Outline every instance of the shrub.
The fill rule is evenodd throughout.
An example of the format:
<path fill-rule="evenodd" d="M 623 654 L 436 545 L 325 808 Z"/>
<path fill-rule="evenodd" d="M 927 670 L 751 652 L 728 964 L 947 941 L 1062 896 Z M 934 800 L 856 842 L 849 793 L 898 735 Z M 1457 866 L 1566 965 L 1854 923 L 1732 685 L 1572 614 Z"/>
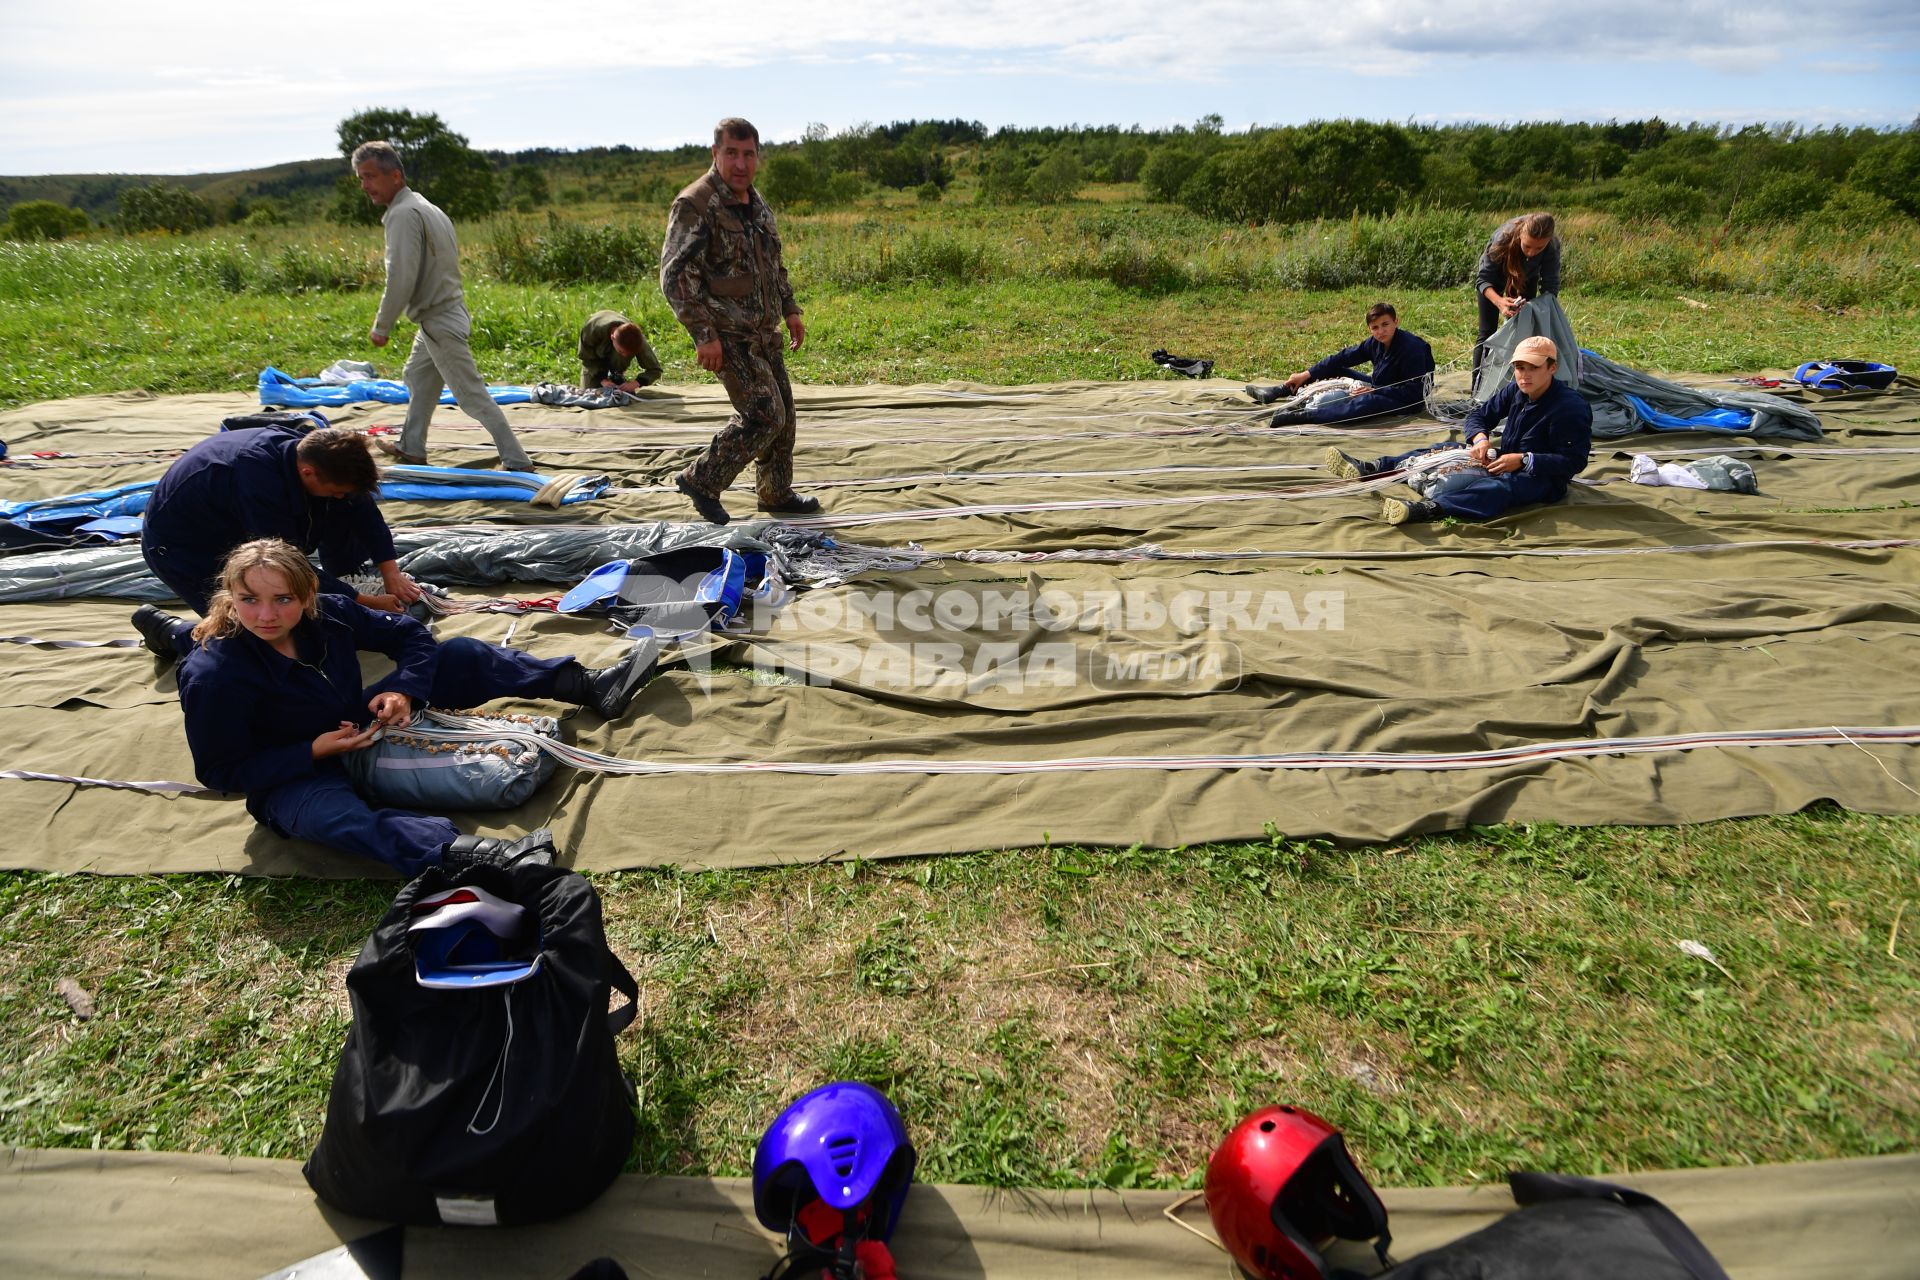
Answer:
<path fill-rule="evenodd" d="M 1027 197 L 1028 168 L 1019 153 L 1011 147 L 1001 147 L 981 158 L 980 179 L 976 194 L 976 201 L 991 204 L 1015 204 Z"/>
<path fill-rule="evenodd" d="M 768 201 L 781 206 L 816 203 L 824 196 L 829 177 L 802 156 L 795 154 L 784 154 L 770 157 L 757 174 L 756 185 Z"/>
<path fill-rule="evenodd" d="M 1147 193 L 1155 199 L 1171 203 L 1179 201 L 1183 190 L 1205 161 L 1202 149 L 1189 143 L 1166 143 L 1154 149 L 1141 166 L 1140 179 Z"/>
<path fill-rule="evenodd" d="M 1910 131 L 1874 146 L 1863 155 L 1848 172 L 1847 185 L 1880 197 L 1910 216 L 1920 217 L 1920 133 Z"/>
<path fill-rule="evenodd" d="M 631 282 L 648 278 L 658 267 L 655 231 L 636 223 L 585 225 L 548 212 L 544 230 L 537 233 L 515 218 L 491 226 L 482 259 L 495 278 L 514 284 L 552 283 Z"/>
<path fill-rule="evenodd" d="M 1123 240 L 1110 241 L 1102 247 L 1094 260 L 1091 275 L 1107 280 L 1118 286 L 1148 293 L 1169 293 L 1184 289 L 1191 283 L 1186 269 L 1161 246 L 1151 242 L 1129 237 Z"/>
<path fill-rule="evenodd" d="M 1613 212 L 1624 221 L 1642 225 L 1661 222 L 1676 226 L 1689 226 L 1697 223 L 1706 209 L 1706 195 L 1696 187 L 1679 181 L 1628 181 L 1614 205 Z"/>
<path fill-rule="evenodd" d="M 1025 176 L 1025 193 L 1028 199 L 1038 204 L 1053 204 L 1073 197 L 1085 183 L 1085 172 L 1077 156 L 1066 148 L 1058 148 Z"/>
<path fill-rule="evenodd" d="M 1827 202 L 1833 190 L 1832 185 L 1815 175 L 1789 173 L 1776 175 L 1764 182 L 1749 196 L 1736 203 L 1732 211 L 1732 220 L 1736 225 L 1756 227 L 1796 221 L 1821 209 Z"/>
<path fill-rule="evenodd" d="M 867 187 L 865 180 L 855 171 L 839 171 L 832 174 L 827 181 L 823 198 L 819 202 L 826 206 L 838 206 L 854 203 L 865 194 Z"/>
<path fill-rule="evenodd" d="M 177 234 L 210 226 L 214 220 L 212 209 L 204 199 L 184 189 L 156 181 L 152 186 L 126 189 L 120 196 L 119 226 L 126 232 L 163 231 Z"/>
<path fill-rule="evenodd" d="M 916 199 L 923 204 L 938 203 L 943 197 L 943 191 L 939 184 L 932 182 L 926 182 L 915 189 Z"/>
<path fill-rule="evenodd" d="M 34 200 L 15 204 L 9 209 L 4 229 L 5 237 L 15 240 L 59 240 L 70 234 L 84 232 L 91 225 L 84 211 L 67 207 L 49 200 Z"/>
<path fill-rule="evenodd" d="M 1855 188 L 1850 184 L 1832 195 L 1818 214 L 1809 220 L 1809 224 L 1827 236 L 1840 235 L 1845 236 L 1859 231 L 1884 227 L 1903 220 L 1902 212 L 1896 203 L 1872 191 Z"/>
<path fill-rule="evenodd" d="M 343 248 L 328 250 L 290 243 L 259 268 L 253 288 L 258 292 L 289 293 L 352 291 L 377 284 L 384 279 L 384 266 L 379 257 Z"/>

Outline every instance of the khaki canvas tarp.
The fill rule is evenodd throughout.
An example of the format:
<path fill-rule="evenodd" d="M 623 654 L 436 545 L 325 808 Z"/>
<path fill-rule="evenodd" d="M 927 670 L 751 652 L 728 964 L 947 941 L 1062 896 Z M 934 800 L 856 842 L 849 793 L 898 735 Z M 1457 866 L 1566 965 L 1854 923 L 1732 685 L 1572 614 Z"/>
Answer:
<path fill-rule="evenodd" d="M 737 771 L 629 777 L 563 772 L 521 811 L 456 817 L 479 832 L 550 823 L 578 866 L 741 866 L 1069 842 L 1173 845 L 1263 832 L 1379 841 L 1473 822 L 1668 823 L 1787 811 L 1826 799 L 1869 813 L 1920 813 L 1920 754 L 1905 744 L 1757 745 L 1433 768 L 1261 768 L 1253 757 L 1338 751 L 1455 757 L 1490 750 L 1680 734 L 1920 724 L 1920 391 L 1798 397 L 1818 408 L 1829 437 L 1815 446 L 1676 432 L 1606 443 L 1567 503 L 1476 525 L 1384 526 L 1377 492 L 1334 482 L 1317 466 L 1328 444 L 1374 455 L 1442 435 L 1436 423 L 1397 421 L 1377 430 L 1272 429 L 1222 384 L 801 388 L 797 479 L 827 500 L 835 537 L 949 557 L 808 593 L 698 663 L 662 674 L 617 724 L 578 715 L 566 730 L 580 745 L 628 758 Z M 364 874 L 365 864 L 276 838 L 253 824 L 238 799 L 0 780 L 0 821 L 37 837 L 7 842 L 6 865 L 55 870 Z M 141 650 L 0 643 L 0 699 L 9 729 L 8 769 L 112 780 L 192 782 L 172 678 Z M 630 524 L 688 518 L 669 481 L 726 415 L 713 388 L 650 390 L 628 411 L 511 406 L 509 416 L 548 472 L 607 472 L 620 492 L 555 514 L 474 502 L 389 504 L 395 525 L 443 526 L 488 521 Z M 0 472 L 8 498 L 52 496 L 150 478 L 249 397 L 113 394 L 0 413 L 13 457 L 54 449 L 78 456 Z M 621 641 L 590 619 L 464 615 L 438 629 L 603 662 Z M 1743 447 L 1760 477 L 1759 496 L 1633 486 L 1625 480 L 1632 451 L 1677 459 Z M 116 600 L 0 605 L 0 635 L 50 641 L 130 637 L 129 605 Z M 483 455 L 486 437 L 447 410 L 432 439 L 436 462 Z M 533 582 L 461 595 L 551 596 L 571 583 Z M 335 413 L 351 426 L 395 421 L 388 405 Z M 767 762 L 873 770 L 826 776 L 761 769 Z M 1189 768 L 1139 767 L 1172 756 Z"/>
<path fill-rule="evenodd" d="M 364 1236 L 383 1225 L 334 1213 L 315 1200 L 295 1162 L 193 1155 L 12 1149 L 0 1174 L 0 1273 L 38 1277 L 179 1277 L 183 1280 L 252 1280 Z M 1659 1198 L 1682 1217 L 1735 1280 L 1912 1280 L 1920 1254 L 1920 1155 L 1790 1165 L 1645 1173 L 1616 1179 Z M 913 1280 L 1173 1280 L 1233 1274 L 1219 1248 L 1164 1216 L 1181 1193 L 1008 1190 L 955 1186 L 915 1186 L 893 1243 L 900 1274 Z M 753 1217 L 750 1187 L 744 1180 L 624 1177 L 588 1209 L 554 1224 L 516 1229 L 410 1229 L 403 1240 L 409 1280 L 489 1275 L 561 1280 L 595 1257 L 612 1257 L 633 1277 L 762 1276 L 778 1255 L 776 1242 Z M 1513 1208 L 1504 1186 L 1383 1191 L 1398 1261 L 1482 1227 Z M 1193 1200 L 1176 1211 L 1182 1222 L 1209 1234 L 1205 1206 Z"/>

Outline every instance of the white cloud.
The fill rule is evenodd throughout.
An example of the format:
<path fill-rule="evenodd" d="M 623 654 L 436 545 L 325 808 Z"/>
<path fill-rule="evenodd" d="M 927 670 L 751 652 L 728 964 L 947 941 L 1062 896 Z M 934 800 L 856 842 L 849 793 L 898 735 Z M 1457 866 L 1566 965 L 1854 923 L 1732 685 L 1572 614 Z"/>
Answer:
<path fill-rule="evenodd" d="M 1027 80 L 1025 104 L 1057 100 L 1056 117 L 1134 123 L 1127 106 L 1154 99 L 1208 104 L 1235 93 L 1266 119 L 1301 107 L 1289 83 L 1336 76 L 1351 89 L 1306 109 L 1365 114 L 1371 85 L 1425 81 L 1437 106 L 1510 100 L 1516 118 L 1566 114 L 1576 74 L 1594 80 L 1650 65 L 1681 81 L 1776 71 L 1784 50 L 1802 59 L 1796 75 L 1869 76 L 1861 56 L 1911 67 L 1920 48 L 1920 8 L 1907 0 L 1831 0 L 1808 27 L 1804 7 L 1781 0 L 1622 0 L 1594 8 L 1517 4 L 1512 0 L 1353 0 L 1334 11 L 1319 0 L 1058 0 L 1039 6 L 1028 0 L 736 0 L 718 20 L 699 8 L 466 0 L 454 10 L 396 0 L 338 0 L 324 8 L 208 0 L 186 7 L 107 0 L 57 7 L 2 0 L 8 39 L 0 50 L 0 171 L 73 147 L 106 153 L 117 144 L 168 139 L 216 167 L 220 145 L 277 131 L 304 155 L 331 152 L 334 121 L 371 104 L 437 111 L 459 128 L 472 128 L 466 104 L 490 104 L 487 145 L 532 145 L 536 139 L 501 137 L 502 104 L 518 93 L 523 133 L 587 114 L 587 104 L 566 101 L 595 76 L 617 76 L 642 112 L 626 132 L 656 131 L 665 115 L 707 113 L 709 102 L 752 100 L 771 119 L 766 91 L 799 72 L 844 71 L 844 97 L 867 96 L 856 112 L 887 119 L 900 102 L 940 101 L 943 112 L 1007 121 L 1007 84 Z M 658 102 L 659 85 L 711 73 L 713 90 L 700 101 Z M 612 118 L 589 139 L 549 137 L 555 145 L 582 145 L 620 132 Z M 797 119 L 819 116 L 804 101 L 781 104 Z M 1889 103 L 1880 118 L 1906 118 L 1913 106 Z"/>

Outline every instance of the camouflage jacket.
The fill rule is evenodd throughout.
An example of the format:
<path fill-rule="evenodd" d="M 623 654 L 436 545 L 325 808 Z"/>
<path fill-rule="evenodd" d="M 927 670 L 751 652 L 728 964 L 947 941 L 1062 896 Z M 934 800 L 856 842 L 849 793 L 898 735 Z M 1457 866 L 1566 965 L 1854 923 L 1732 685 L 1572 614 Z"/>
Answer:
<path fill-rule="evenodd" d="M 785 316 L 802 314 L 790 287 L 773 214 L 756 190 L 750 190 L 746 204 L 736 203 L 717 171 L 711 169 L 674 199 L 662 255 L 660 286 L 668 303 L 697 346 L 722 335 L 755 336 L 775 329 Z"/>

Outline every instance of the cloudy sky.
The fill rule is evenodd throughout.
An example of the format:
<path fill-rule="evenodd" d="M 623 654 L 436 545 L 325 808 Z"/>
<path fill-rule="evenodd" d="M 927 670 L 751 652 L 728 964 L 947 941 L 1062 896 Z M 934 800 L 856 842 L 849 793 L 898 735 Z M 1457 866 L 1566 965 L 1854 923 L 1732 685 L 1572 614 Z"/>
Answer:
<path fill-rule="evenodd" d="M 1779 0 L 1622 0 L 1615 4 L 1526 6 L 1509 0 L 1349 0 L 1345 4 L 1240 0 L 898 0 L 894 3 L 737 0 L 718 9 L 689 5 L 337 0 L 324 6 L 198 2 L 0 0 L 0 174 L 213 172 L 332 155 L 337 121 L 369 105 L 436 112 L 480 148 L 666 146 L 700 140 L 720 114 L 747 115 L 770 141 L 795 138 L 812 121 L 836 130 L 864 121 L 960 117 L 997 125 L 1085 123 L 1166 126 L 1218 112 L 1231 129 L 1345 116 L 1412 121 L 1663 118 L 1680 122 L 1906 125 L 1920 115 L 1920 7 L 1911 0 L 1831 0 L 1816 6 Z"/>

